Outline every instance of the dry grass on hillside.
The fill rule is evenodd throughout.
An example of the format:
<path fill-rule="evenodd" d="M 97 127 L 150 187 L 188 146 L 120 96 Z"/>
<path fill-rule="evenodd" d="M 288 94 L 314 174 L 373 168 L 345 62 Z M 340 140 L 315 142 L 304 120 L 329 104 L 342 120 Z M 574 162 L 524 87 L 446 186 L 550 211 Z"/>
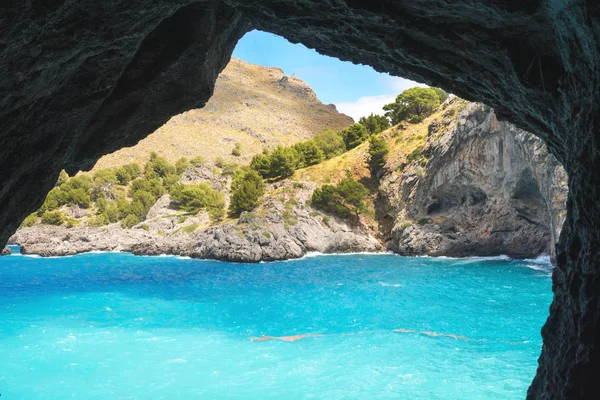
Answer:
<path fill-rule="evenodd" d="M 233 58 L 217 80 L 213 96 L 203 109 L 195 109 L 173 117 L 163 126 L 133 147 L 123 149 L 99 159 L 94 170 L 136 162 L 144 163 L 148 160 L 150 152 L 155 151 L 172 162 L 181 157 L 191 158 L 200 155 L 210 161 L 220 156 L 227 161 L 245 164 L 265 147 L 272 148 L 278 145 L 288 145 L 310 138 L 326 129 L 343 129 L 353 122 L 351 118 L 337 112 L 334 106 L 322 104 L 309 86 L 298 78 L 284 76 L 282 69 L 264 67 L 251 64 Z M 241 156 L 237 157 L 231 154 L 236 142 L 241 144 Z"/>
<path fill-rule="evenodd" d="M 458 115 L 468 102 L 456 97 L 454 103 L 445 109 L 441 107 L 433 114 L 419 124 L 401 123 L 379 134 L 388 144 L 390 151 L 387 157 L 386 166 L 390 171 L 407 162 L 407 157 L 424 145 L 428 137 L 428 127 L 435 120 L 440 120 L 448 110 L 454 109 L 452 120 L 455 121 Z M 369 143 L 365 142 L 359 146 L 341 155 L 325 161 L 319 164 L 296 171 L 292 179 L 300 181 L 310 181 L 319 184 L 336 184 L 342 179 L 346 177 L 346 171 L 350 171 L 353 177 L 358 180 L 369 178 L 370 174 L 368 164 L 369 156 L 368 151 Z"/>

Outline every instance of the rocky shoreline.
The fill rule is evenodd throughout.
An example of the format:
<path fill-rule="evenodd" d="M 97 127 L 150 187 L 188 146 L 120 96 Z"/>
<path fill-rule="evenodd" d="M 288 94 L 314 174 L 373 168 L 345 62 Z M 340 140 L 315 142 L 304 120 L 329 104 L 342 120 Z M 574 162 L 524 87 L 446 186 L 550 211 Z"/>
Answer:
<path fill-rule="evenodd" d="M 451 97 L 436 114 L 426 120 L 426 134 L 416 158 L 403 154 L 389 158 L 374 195 L 375 217 L 362 217 L 352 224 L 311 207 L 311 196 L 318 184 L 310 181 L 285 180 L 269 184 L 261 204 L 252 212 L 245 212 L 237 219 L 212 226 L 207 212 L 184 216 L 172 207 L 169 195 L 163 195 L 149 211 L 146 220 L 131 229 L 122 229 L 119 223 L 98 227 L 81 226 L 75 227 L 37 225 L 19 230 L 9 241 L 20 245 L 22 253 L 46 256 L 62 256 L 94 251 L 123 251 L 141 255 L 174 255 L 239 262 L 275 261 L 302 257 L 310 252 L 337 253 L 390 251 L 405 256 L 444 256 L 457 257 L 506 255 L 512 258 L 534 258 L 542 254 L 552 254 L 566 214 L 567 178 L 564 171 L 540 140 L 508 123 L 498 121 L 491 108 Z M 186 171 L 181 180 L 185 183 L 205 182 L 226 194 L 232 178 L 215 174 L 209 165 Z M 383 134 L 392 143 L 415 127 L 395 127 Z M 66 214 L 79 219 L 82 210 L 65 210 Z M 366 159 L 357 156 L 358 169 L 365 169 Z"/>
<path fill-rule="evenodd" d="M 186 220 L 183 224 L 178 224 L 179 215 L 169 216 L 169 200 L 167 195 L 160 199 L 150 212 L 150 219 L 132 229 L 123 229 L 118 223 L 100 227 L 35 226 L 21 229 L 10 239 L 10 243 L 20 245 L 22 254 L 34 254 L 42 256 L 63 256 L 95 251 L 122 251 L 142 255 L 175 255 L 238 262 L 253 262 L 283 260 L 301 257 L 310 252 L 332 253 L 375 252 L 385 250 L 381 243 L 361 223 L 353 225 L 326 215 L 314 209 L 307 204 L 315 185 L 293 185 L 288 182 L 282 182 L 271 188 L 279 194 L 269 196 L 257 212 L 244 212 L 236 222 L 207 227 L 188 233 L 184 228 L 207 219 L 203 214 Z"/>

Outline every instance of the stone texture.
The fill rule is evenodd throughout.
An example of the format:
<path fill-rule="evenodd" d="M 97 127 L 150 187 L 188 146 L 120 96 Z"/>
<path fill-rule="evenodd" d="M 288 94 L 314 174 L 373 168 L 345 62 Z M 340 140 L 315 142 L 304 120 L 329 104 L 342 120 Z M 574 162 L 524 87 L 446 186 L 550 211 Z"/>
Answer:
<path fill-rule="evenodd" d="M 0 256 L 3 256 L 12 254 L 12 252 L 10 248 L 6 247 L 4 247 L 0 252 Z"/>
<path fill-rule="evenodd" d="M 237 222 L 208 227 L 208 217 L 203 213 L 179 223 L 180 219 L 169 206 L 170 200 L 168 195 L 162 196 L 149 212 L 147 220 L 132 229 L 122 229 L 118 223 L 103 227 L 77 227 L 71 228 L 39 225 L 21 229 L 11 237 L 11 243 L 20 244 L 22 254 L 35 254 L 43 256 L 61 256 L 93 251 L 126 251 L 141 255 L 157 255 L 166 254 L 240 262 L 252 262 L 282 260 L 302 257 L 310 252 L 333 253 L 364 252 L 374 252 L 383 250 L 381 243 L 369 234 L 363 225 L 351 225 L 332 217 L 326 216 L 308 206 L 308 201 L 316 185 L 294 183 L 286 181 L 268 186 L 272 193 L 255 212 L 242 214 Z M 201 225 L 196 232 L 186 233 L 184 228 L 192 223 Z M 141 228 L 148 225 L 148 231 Z"/>
<path fill-rule="evenodd" d="M 592 0 L 573 1 L 459 0 L 454 1 L 288 0 L 209 0 L 201 1 L 169 0 L 157 1 L 123 0 L 27 1 L 7 0 L 0 5 L 0 149 L 0 243 L 4 243 L 26 215 L 38 208 L 63 167 L 71 172 L 90 167 L 99 156 L 141 139 L 176 113 L 203 105 L 210 96 L 217 75 L 226 63 L 237 40 L 252 26 L 273 32 L 332 56 L 371 65 L 379 70 L 433 84 L 466 98 L 492 105 L 501 119 L 505 118 L 542 138 L 569 174 L 568 214 L 558 245 L 551 314 L 543 330 L 544 343 L 538 372 L 528 394 L 530 398 L 594 398 L 600 386 L 600 176 L 600 3 Z"/>
<path fill-rule="evenodd" d="M 415 161 L 399 170 L 392 168 L 381 180 L 381 192 L 387 203 L 386 209 L 396 217 L 389 245 L 393 251 L 406 255 L 453 256 L 458 257 L 507 255 L 514 258 L 531 258 L 551 252 L 563 222 L 566 211 L 567 178 L 564 170 L 539 139 L 507 122 L 499 122 L 491 108 L 478 103 L 465 104 L 452 96 L 443 106 L 445 110 L 441 117 L 429 121 L 429 136 L 423 147 L 424 159 Z M 452 116 L 463 107 L 455 123 Z"/>

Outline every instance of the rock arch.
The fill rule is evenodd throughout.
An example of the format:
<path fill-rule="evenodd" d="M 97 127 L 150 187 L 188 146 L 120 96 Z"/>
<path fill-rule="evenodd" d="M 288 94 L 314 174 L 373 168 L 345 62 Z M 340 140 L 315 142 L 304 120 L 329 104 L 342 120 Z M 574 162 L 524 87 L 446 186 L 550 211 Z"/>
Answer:
<path fill-rule="evenodd" d="M 211 95 L 216 77 L 226 64 L 237 41 L 248 29 L 257 28 L 276 33 L 340 59 L 371 65 L 378 70 L 436 85 L 467 99 L 481 101 L 495 108 L 496 114 L 541 137 L 569 173 L 568 216 L 559 242 L 553 288 L 555 293 L 550 316 L 543 330 L 544 345 L 537 374 L 528 394 L 530 398 L 592 398 L 600 385 L 600 101 L 600 3 L 594 0 L 480 0 L 409 0 L 167 0 L 157 1 L 7 0 L 0 7 L 0 243 L 4 243 L 23 218 L 39 206 L 63 167 L 71 172 L 91 167 L 99 156 L 136 142 L 178 112 L 203 105 Z"/>

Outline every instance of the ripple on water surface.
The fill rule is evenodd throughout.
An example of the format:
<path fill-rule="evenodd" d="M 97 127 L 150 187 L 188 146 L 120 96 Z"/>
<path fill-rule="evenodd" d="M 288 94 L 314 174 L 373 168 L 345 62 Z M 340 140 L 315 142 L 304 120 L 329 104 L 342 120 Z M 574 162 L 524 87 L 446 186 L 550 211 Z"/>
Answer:
<path fill-rule="evenodd" d="M 2 399 L 120 399 L 284 399 L 522 399 L 535 372 L 541 341 L 539 331 L 546 318 L 551 297 L 550 267 L 547 259 L 515 261 L 504 258 L 485 259 L 407 258 L 390 255 L 311 256 L 300 260 L 257 264 L 236 264 L 171 257 L 136 257 L 129 254 L 107 253 L 48 259 L 15 255 L 0 258 L 0 387 Z"/>

